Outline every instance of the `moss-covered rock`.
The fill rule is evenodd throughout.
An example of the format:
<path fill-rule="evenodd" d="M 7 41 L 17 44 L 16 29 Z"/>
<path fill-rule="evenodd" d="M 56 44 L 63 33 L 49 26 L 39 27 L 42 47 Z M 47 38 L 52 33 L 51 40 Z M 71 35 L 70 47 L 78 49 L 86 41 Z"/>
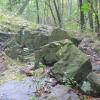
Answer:
<path fill-rule="evenodd" d="M 7 44 L 11 39 L 13 36 L 13 34 L 3 33 L 5 32 L 0 32 L 0 50 L 4 50 L 6 48 Z"/>
<path fill-rule="evenodd" d="M 54 41 L 60 41 L 58 40 L 68 39 L 72 41 L 74 43 L 72 44 L 79 45 L 80 41 L 80 40 L 76 38 L 74 32 L 73 32 L 59 28 L 53 28 L 51 32 L 50 40 L 51 42 Z"/>
<path fill-rule="evenodd" d="M 18 32 L 20 29 L 20 28 L 25 27 L 25 29 L 30 30 L 28 31 L 32 31 L 38 28 L 39 26 L 39 25 L 29 22 L 24 19 L 20 17 L 15 16 L 17 17 L 14 16 L 10 16 L 0 15 L 0 31 L 5 32 L 14 32 L 14 34 Z"/>
<path fill-rule="evenodd" d="M 36 59 L 39 63 L 39 61 L 43 63 L 43 64 L 50 65 L 54 65 L 52 69 L 52 74 L 58 81 L 63 82 L 63 80 L 65 73 L 68 74 L 66 78 L 68 77 L 69 78 L 73 78 L 79 83 L 85 79 L 88 74 L 92 71 L 92 66 L 89 60 L 89 59 L 86 54 L 85 54 L 74 45 L 70 40 L 66 39 L 65 40 L 57 41 L 51 43 L 44 46 L 38 51 L 35 53 Z"/>
<path fill-rule="evenodd" d="M 87 77 L 89 84 L 90 82 L 91 90 L 89 90 L 89 95 L 95 96 L 96 97 L 100 97 L 100 75 L 95 73 L 96 72 L 91 72 Z"/>
<path fill-rule="evenodd" d="M 43 46 L 54 41 L 62 40 L 66 39 L 73 40 L 71 41 L 75 44 L 79 44 L 79 41 L 76 39 L 71 37 L 70 34 L 63 30 L 58 28 L 51 28 L 47 26 L 43 27 L 41 27 L 39 28 L 34 31 L 30 31 L 26 29 L 24 29 L 24 28 L 19 31 L 18 30 L 18 34 L 15 34 L 14 45 L 14 49 L 16 44 L 20 45 L 20 47 L 25 48 L 27 48 L 32 51 L 37 50 L 41 48 L 41 46 Z M 12 44 L 12 48 L 13 50 L 13 46 Z M 12 54 L 12 49 L 11 52 Z M 8 49 L 10 49 L 9 47 Z"/>
<path fill-rule="evenodd" d="M 63 78 L 66 73 L 68 75 L 65 75 L 69 78 L 73 78 L 79 83 L 83 81 L 86 77 L 92 70 L 92 66 L 89 60 L 89 58 L 74 45 L 72 44 L 67 44 L 60 49 L 59 50 L 56 54 L 58 55 L 56 56 L 60 58 L 60 60 L 56 63 L 55 63 L 53 67 L 52 72 L 54 76 L 58 81 L 63 82 Z"/>
<path fill-rule="evenodd" d="M 74 37 L 74 33 L 73 35 L 72 32 L 67 31 L 60 28 L 48 26 L 37 25 L 27 21 L 19 17 L 18 17 L 11 16 L 13 17 L 6 16 L 2 16 L 4 15 L 0 16 L 0 31 L 10 33 L 14 35 L 14 39 L 12 41 L 12 38 L 10 43 L 8 43 L 6 50 L 5 50 L 7 54 L 8 55 L 13 58 L 17 58 L 21 57 L 18 55 L 22 55 L 24 52 L 24 50 L 22 49 L 26 48 L 30 51 L 32 51 L 37 50 L 41 48 L 41 46 L 43 46 L 49 43 L 56 41 L 65 40 L 63 39 L 68 39 L 72 41 L 75 45 L 78 45 L 80 41 L 79 41 Z M 54 61 L 55 63 L 55 60 Z"/>
<path fill-rule="evenodd" d="M 35 55 L 36 61 L 42 62 L 43 64 L 51 66 L 52 65 L 60 59 L 61 58 L 57 56 L 57 51 L 63 47 L 64 45 L 69 44 L 73 44 L 70 40 L 66 39 L 64 40 L 52 42 L 46 45 L 41 47 L 39 50 L 35 51 Z"/>
<path fill-rule="evenodd" d="M 32 34 L 31 32 L 27 30 L 23 30 L 24 34 L 20 31 L 19 31 L 17 35 L 16 33 L 16 39 L 17 43 L 23 46 L 23 45 L 28 48 L 33 50 L 33 51 L 40 48 L 42 46 L 48 43 L 49 41 L 48 40 L 48 36 L 44 34 L 36 33 L 35 34 L 34 30 Z"/>
<path fill-rule="evenodd" d="M 30 56 L 31 52 L 30 50 L 26 48 L 22 48 L 20 44 L 19 46 L 18 42 L 17 44 L 14 39 L 11 39 L 13 40 L 8 43 L 6 48 L 5 51 L 6 54 L 13 59 L 20 61 L 23 61 L 21 62 L 26 61 L 28 60 L 27 57 Z"/>
<path fill-rule="evenodd" d="M 26 54 L 27 53 L 23 48 L 24 44 L 28 46 L 29 48 L 32 44 L 32 42 L 30 42 L 34 39 L 31 39 L 32 35 L 33 34 L 29 34 L 31 33 L 39 27 L 39 25 L 35 24 L 32 23 L 27 21 L 20 17 L 8 16 L 0 15 L 0 49 L 4 49 L 3 50 L 5 49 L 6 54 L 10 57 L 14 59 L 20 59 L 22 60 Z M 23 34 L 20 38 L 20 30 L 22 33 L 21 29 L 23 28 L 27 31 L 25 35 L 24 36 L 23 38 Z M 28 53 L 30 51 L 29 49 Z"/>
<path fill-rule="evenodd" d="M 24 45 L 29 48 L 33 49 L 34 50 L 38 49 L 42 46 L 54 41 L 60 41 L 58 40 L 68 39 L 72 41 L 75 45 L 78 45 L 79 43 L 79 41 L 75 38 L 74 37 L 71 33 L 59 28 L 56 28 L 48 26 L 42 26 L 37 29 L 34 29 L 36 30 L 32 32 L 28 30 L 24 29 L 20 30 L 16 36 L 16 39 L 19 44 Z"/>

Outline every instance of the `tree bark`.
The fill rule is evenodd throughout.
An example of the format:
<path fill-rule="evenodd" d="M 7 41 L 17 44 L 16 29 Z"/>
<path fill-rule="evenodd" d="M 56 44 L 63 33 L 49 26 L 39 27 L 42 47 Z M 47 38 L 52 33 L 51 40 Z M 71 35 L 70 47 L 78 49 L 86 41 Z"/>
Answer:
<path fill-rule="evenodd" d="M 23 4 L 19 9 L 16 14 L 17 15 L 21 15 L 24 11 L 30 0 L 26 0 Z"/>
<path fill-rule="evenodd" d="M 36 4 L 37 16 L 37 22 L 39 25 L 40 20 L 39 13 L 39 7 L 38 0 L 36 0 Z"/>
<path fill-rule="evenodd" d="M 95 0 L 95 11 L 94 9 L 95 17 L 95 32 L 100 32 L 100 26 L 98 13 L 98 9 L 97 4 L 98 6 L 98 0 Z"/>
<path fill-rule="evenodd" d="M 83 2 L 82 0 L 79 0 L 80 12 L 80 20 L 81 32 L 82 30 L 82 33 L 85 28 L 85 23 L 84 12 L 81 10 Z"/>
<path fill-rule="evenodd" d="M 59 11 L 57 7 L 56 1 L 54 0 L 53 1 L 56 12 L 59 24 L 59 27 L 62 27 L 62 22 Z"/>
<path fill-rule="evenodd" d="M 51 6 L 50 0 L 47 0 L 49 1 L 45 3 L 48 5 L 48 6 L 51 12 L 51 14 L 53 18 L 55 25 L 57 25 L 56 19 Z"/>
<path fill-rule="evenodd" d="M 92 12 L 93 6 L 93 0 L 88 0 L 88 2 L 90 5 L 90 9 L 88 14 L 90 27 L 90 28 L 93 33 L 94 28 L 93 21 L 93 10 Z"/>

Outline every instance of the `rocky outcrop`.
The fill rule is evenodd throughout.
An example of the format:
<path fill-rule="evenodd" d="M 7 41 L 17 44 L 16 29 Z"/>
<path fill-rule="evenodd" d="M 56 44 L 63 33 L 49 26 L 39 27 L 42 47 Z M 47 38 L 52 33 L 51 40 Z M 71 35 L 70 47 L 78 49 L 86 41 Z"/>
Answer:
<path fill-rule="evenodd" d="M 7 55 L 15 59 L 15 58 L 19 58 L 19 55 L 23 54 L 24 56 L 24 50 L 22 49 L 26 48 L 30 51 L 27 52 L 33 51 L 32 52 L 35 50 L 39 49 L 40 47 L 45 45 L 51 42 L 56 41 L 62 40 L 64 39 L 68 39 L 72 41 L 75 45 L 78 45 L 80 42 L 80 40 L 76 39 L 73 32 L 67 31 L 60 28 L 48 26 L 37 25 L 27 21 L 19 17 L 15 17 L 3 16 L 4 15 L 0 16 L 0 18 L 3 20 L 0 20 L 0 31 L 5 32 L 3 33 L 9 34 L 9 33 L 14 35 L 14 38 L 9 40 L 11 40 L 11 42 L 7 43 L 7 47 L 5 51 Z M 0 46 L 1 47 L 2 47 L 1 43 Z M 1 37 L 0 39 L 1 41 Z"/>
<path fill-rule="evenodd" d="M 59 82 L 63 82 L 63 77 L 64 79 L 65 74 L 68 74 L 66 75 L 66 79 L 69 78 L 73 78 L 79 83 L 83 81 L 86 77 L 92 70 L 92 66 L 89 60 L 89 59 L 86 54 L 85 54 L 74 45 L 70 40 L 66 39 L 61 41 L 56 41 L 44 46 L 38 51 L 36 53 L 36 59 L 44 64 L 49 65 L 53 65 L 53 67 L 51 71 L 52 71 L 52 76 L 54 76 Z"/>
<path fill-rule="evenodd" d="M 28 52 L 32 52 L 36 50 L 39 50 L 41 47 L 54 41 L 57 41 L 67 39 L 71 40 L 75 45 L 78 45 L 80 42 L 80 40 L 76 39 L 71 33 L 59 28 L 47 26 L 43 26 L 39 27 L 34 30 L 33 31 L 28 29 L 24 27 L 21 27 L 20 32 L 19 30 L 17 34 L 15 34 L 15 38 L 9 43 L 6 50 L 5 50 L 8 56 L 9 56 L 15 59 L 15 58 L 19 58 L 19 59 L 25 54 L 24 52 L 24 48 L 27 48 L 28 50 Z M 18 56 L 23 55 L 20 57 Z M 13 55 L 12 53 L 13 50 Z"/>
<path fill-rule="evenodd" d="M 68 39 L 72 41 L 75 45 L 78 45 L 80 42 L 81 41 L 77 39 L 73 36 L 71 32 L 68 32 L 62 29 L 54 27 L 46 26 L 42 26 L 37 29 L 34 29 L 36 30 L 31 32 L 28 30 L 21 29 L 16 36 L 16 40 L 18 44 L 26 46 L 28 48 L 35 50 L 40 48 L 40 47 L 45 45 L 51 42 L 56 41 L 62 40 L 64 39 Z"/>

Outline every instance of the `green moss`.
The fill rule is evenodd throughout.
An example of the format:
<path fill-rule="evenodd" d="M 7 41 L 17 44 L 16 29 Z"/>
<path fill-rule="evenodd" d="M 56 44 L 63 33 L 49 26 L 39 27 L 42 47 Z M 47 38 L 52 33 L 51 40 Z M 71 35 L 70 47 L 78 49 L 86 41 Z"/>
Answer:
<path fill-rule="evenodd" d="M 27 21 L 20 17 L 11 16 L 7 16 L 1 15 L 0 18 L 0 25 L 1 29 L 0 30 L 4 32 L 15 32 L 15 33 L 19 31 L 21 27 L 25 26 L 27 30 L 32 31 L 35 29 L 36 29 L 40 26 L 36 24 L 34 24 L 32 23 Z"/>
<path fill-rule="evenodd" d="M 67 43 L 69 44 L 65 43 L 67 44 L 60 49 L 59 49 L 57 53 L 56 53 L 59 59 L 60 57 L 60 59 L 56 64 L 55 62 L 54 66 L 52 70 L 54 74 L 55 72 L 55 78 L 56 76 L 58 80 L 61 81 L 62 81 L 64 74 L 65 73 L 69 74 L 68 75 L 68 77 L 72 78 L 76 78 L 74 79 L 79 82 L 83 80 L 84 80 L 84 79 L 87 75 L 88 73 L 92 71 L 92 67 L 90 61 L 89 63 L 89 58 L 85 55 L 87 54 L 85 54 L 76 47 L 75 45 L 71 44 Z"/>

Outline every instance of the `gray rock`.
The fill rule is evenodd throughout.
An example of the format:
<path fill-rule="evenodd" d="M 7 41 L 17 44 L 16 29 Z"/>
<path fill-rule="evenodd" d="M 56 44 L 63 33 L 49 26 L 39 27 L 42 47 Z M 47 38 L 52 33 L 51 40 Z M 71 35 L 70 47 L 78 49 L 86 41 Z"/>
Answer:
<path fill-rule="evenodd" d="M 64 39 L 64 40 L 52 42 L 46 45 L 41 47 L 40 49 L 35 52 L 35 55 L 36 61 L 42 62 L 43 64 L 51 66 L 52 65 L 60 59 L 61 58 L 57 57 L 57 54 L 56 54 L 59 49 L 66 44 L 72 44 L 72 42 L 70 40 L 66 39 Z"/>
<path fill-rule="evenodd" d="M 91 85 L 92 90 L 90 91 L 91 95 L 96 96 L 100 96 L 100 75 L 95 73 L 96 72 L 94 72 L 90 73 L 87 77 L 87 78 Z"/>
<path fill-rule="evenodd" d="M 74 37 L 71 33 L 59 28 L 47 26 L 43 26 L 45 27 L 40 27 L 37 29 L 36 29 L 33 31 L 25 29 L 20 30 L 18 33 L 19 34 L 16 34 L 14 39 L 8 44 L 6 49 L 5 51 L 8 56 L 14 58 L 14 59 L 18 58 L 21 59 L 22 62 L 23 56 L 25 56 L 25 54 L 29 55 L 30 54 L 24 53 L 23 48 L 28 48 L 29 50 L 28 52 L 30 53 L 36 50 L 38 50 L 42 47 L 40 46 L 43 46 L 54 41 L 57 41 L 67 39 L 71 40 L 75 45 L 77 45 L 81 42 L 79 40 Z"/>
<path fill-rule="evenodd" d="M 41 50 L 38 50 L 35 54 L 36 60 L 39 62 L 41 62 L 46 65 L 53 66 L 52 71 L 51 69 L 52 73 L 52 74 L 59 82 L 63 82 L 63 78 L 65 77 L 65 72 L 67 75 L 66 74 L 66 79 L 69 78 L 73 78 L 79 83 L 83 81 L 86 77 L 92 70 L 92 66 L 89 59 L 86 54 L 85 54 L 74 45 L 70 40 L 66 39 L 64 40 L 52 42 L 51 43 L 44 46 L 39 49 Z"/>
<path fill-rule="evenodd" d="M 79 96 L 72 92 L 69 92 L 69 91 L 71 88 L 63 86 L 64 85 L 58 85 L 56 86 L 51 88 L 51 93 L 46 95 L 47 94 L 43 94 L 40 98 L 39 96 L 39 100 L 80 100 Z"/>
<path fill-rule="evenodd" d="M 10 42 L 10 40 L 13 36 L 13 34 L 6 33 L 0 32 L 0 50 L 3 51 L 6 47 L 9 40 Z"/>
<path fill-rule="evenodd" d="M 72 79 L 72 78 L 79 83 L 83 81 L 86 77 L 92 70 L 92 66 L 90 61 L 86 54 L 79 50 L 75 45 L 68 43 L 66 43 L 62 48 L 57 51 L 57 53 L 56 53 L 58 58 L 60 58 L 60 60 L 56 63 L 54 65 L 52 69 L 53 76 L 58 80 L 58 81 L 63 82 L 63 81 L 64 76 L 67 80 L 67 78 Z"/>
<path fill-rule="evenodd" d="M 31 32 L 28 30 L 24 30 L 18 31 L 20 32 L 16 35 L 16 39 L 17 43 L 21 44 L 19 45 L 24 45 L 28 48 L 35 49 L 33 50 L 38 49 L 42 46 L 54 41 L 58 41 L 60 40 L 67 39 L 71 40 L 74 44 L 78 45 L 79 43 L 78 39 L 77 39 L 73 36 L 71 32 L 68 32 L 62 29 L 54 27 L 47 26 L 45 27 L 46 26 L 42 27 L 44 26 L 40 27 L 34 31 L 32 32 Z"/>

